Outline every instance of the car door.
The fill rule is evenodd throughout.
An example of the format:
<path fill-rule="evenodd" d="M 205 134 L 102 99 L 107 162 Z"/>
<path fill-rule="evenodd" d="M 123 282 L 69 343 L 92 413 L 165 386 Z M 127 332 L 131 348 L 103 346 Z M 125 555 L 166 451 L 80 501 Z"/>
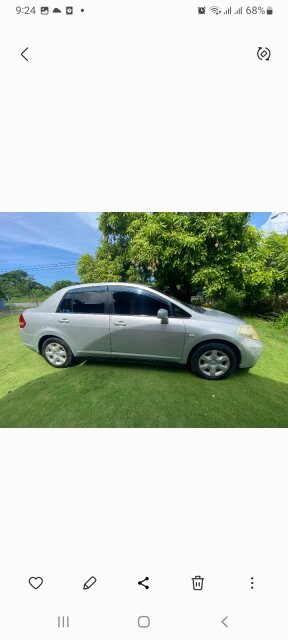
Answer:
<path fill-rule="evenodd" d="M 108 299 L 107 286 L 90 287 L 76 288 L 67 292 L 64 296 L 57 310 L 56 317 L 56 326 L 58 331 L 58 335 L 64 339 L 71 348 L 75 355 L 81 356 L 106 355 L 111 355 Z"/>
<path fill-rule="evenodd" d="M 110 330 L 111 334 L 111 349 L 112 355 L 132 357 L 142 357 L 169 360 L 181 360 L 185 338 L 185 327 L 183 319 L 169 317 L 166 325 L 157 318 L 157 311 L 161 308 L 166 309 L 170 315 L 170 306 L 169 302 L 153 293 L 140 289 L 118 285 L 109 287 L 111 298 Z"/>

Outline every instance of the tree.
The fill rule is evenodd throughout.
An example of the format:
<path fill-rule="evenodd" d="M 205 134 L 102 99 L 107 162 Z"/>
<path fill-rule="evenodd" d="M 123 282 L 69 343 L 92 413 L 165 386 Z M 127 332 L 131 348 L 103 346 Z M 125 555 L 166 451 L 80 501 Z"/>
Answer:
<path fill-rule="evenodd" d="M 122 281 L 131 280 L 131 275 L 132 261 L 130 255 L 130 249 L 131 241 L 135 233 L 134 229 L 136 225 L 145 224 L 148 214 L 144 213 L 122 212 L 124 213 L 102 213 L 99 218 L 99 228 L 102 233 L 102 238 L 101 245 L 98 249 L 95 256 L 89 253 L 82 255 L 78 263 L 78 273 L 83 282 L 112 281 Z M 148 278 L 149 273 L 142 273 L 142 279 Z"/>
<path fill-rule="evenodd" d="M 169 286 L 172 294 L 177 295 L 184 300 L 189 300 L 193 290 L 204 289 L 207 295 L 223 294 L 230 281 L 234 255 L 244 250 L 246 228 L 249 217 L 249 213 L 154 213 L 148 217 L 146 225 L 139 229 L 131 244 L 131 253 L 134 258 L 134 264 L 147 265 L 160 288 Z"/>
<path fill-rule="evenodd" d="M 199 290 L 216 300 L 233 299 L 251 310 L 267 306 L 269 297 L 278 297 L 288 290 L 288 237 L 274 233 L 266 235 L 249 224 L 249 212 L 205 213 L 183 212 L 125 213 L 102 213 L 99 218 L 102 235 L 101 245 L 95 255 L 87 254 L 81 257 L 78 266 L 78 271 L 83 282 L 112 281 L 125 281 L 148 283 L 188 302 L 192 294 Z"/>
<path fill-rule="evenodd" d="M 43 294 L 49 293 L 49 288 L 35 281 L 34 277 L 29 275 L 26 271 L 18 269 L 20 270 L 13 270 L 0 275 L 0 288 L 4 294 L 3 297 L 7 299 L 13 297 L 22 297 L 31 296 L 31 293 L 36 292 Z"/>
<path fill-rule="evenodd" d="M 263 237 L 263 255 L 266 269 L 268 268 L 272 270 L 273 274 L 273 291 L 275 294 L 287 292 L 288 286 L 288 236 L 275 233 L 277 232 L 273 232 L 268 235 Z"/>
<path fill-rule="evenodd" d="M 63 288 L 79 284 L 79 282 L 73 282 L 69 280 L 61 280 L 59 281 L 55 281 L 53 285 L 50 288 L 50 293 L 52 294 Z"/>
<path fill-rule="evenodd" d="M 234 257 L 245 250 L 245 234 L 250 213 L 199 213 L 183 212 L 179 213 L 165 212 L 147 213 L 104 213 L 100 215 L 100 229 L 103 235 L 101 245 L 94 258 L 91 254 L 85 254 L 79 261 L 78 272 L 84 282 L 106 280 L 144 282 L 158 286 L 185 300 L 189 301 L 192 291 L 203 287 L 208 294 L 222 294 L 226 289 L 235 270 L 233 263 Z"/>
<path fill-rule="evenodd" d="M 268 236 L 250 226 L 247 231 L 247 236 L 246 251 L 235 259 L 235 266 L 241 276 L 242 280 L 239 286 L 245 293 L 245 306 L 251 310 L 266 306 L 270 300 L 269 306 L 271 306 L 272 298 L 276 298 L 281 294 L 287 292 L 288 284 L 288 236 L 281 235 L 274 232 L 269 234 Z"/>

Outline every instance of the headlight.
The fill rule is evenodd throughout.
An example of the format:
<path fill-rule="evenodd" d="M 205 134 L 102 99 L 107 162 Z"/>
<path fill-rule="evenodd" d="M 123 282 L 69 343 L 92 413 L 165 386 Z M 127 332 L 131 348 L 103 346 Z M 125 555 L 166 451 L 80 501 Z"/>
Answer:
<path fill-rule="evenodd" d="M 257 332 L 251 325 L 248 325 L 244 324 L 246 325 L 241 325 L 238 330 L 238 332 L 239 334 L 251 339 L 258 340 L 260 340 L 260 338 Z"/>

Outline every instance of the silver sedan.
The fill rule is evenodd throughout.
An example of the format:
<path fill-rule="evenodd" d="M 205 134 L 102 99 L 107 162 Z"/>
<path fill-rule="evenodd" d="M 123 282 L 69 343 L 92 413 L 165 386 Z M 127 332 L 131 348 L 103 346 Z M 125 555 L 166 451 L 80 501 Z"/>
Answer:
<path fill-rule="evenodd" d="M 128 358 L 175 362 L 188 365 L 191 371 L 208 380 L 222 380 L 238 368 L 249 368 L 255 365 L 262 352 L 262 344 L 254 328 L 238 318 L 222 312 L 186 304 L 146 286 L 128 283 L 98 283 L 74 286 L 60 290 L 51 296 L 37 308 L 25 310 L 20 317 L 20 335 L 26 346 L 40 353 L 51 366 L 58 368 L 68 367 L 78 359 L 98 358 Z"/>

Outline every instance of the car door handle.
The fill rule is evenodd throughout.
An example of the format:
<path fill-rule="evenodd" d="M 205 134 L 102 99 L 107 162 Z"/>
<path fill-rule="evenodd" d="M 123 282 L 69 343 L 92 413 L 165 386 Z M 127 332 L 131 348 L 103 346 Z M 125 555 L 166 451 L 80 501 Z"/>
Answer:
<path fill-rule="evenodd" d="M 64 318 L 66 319 L 61 319 L 57 321 L 60 323 L 69 323 L 70 321 L 71 320 Z"/>
<path fill-rule="evenodd" d="M 126 326 L 127 323 L 124 321 L 117 321 L 113 323 L 115 324 L 113 325 L 118 326 Z"/>

